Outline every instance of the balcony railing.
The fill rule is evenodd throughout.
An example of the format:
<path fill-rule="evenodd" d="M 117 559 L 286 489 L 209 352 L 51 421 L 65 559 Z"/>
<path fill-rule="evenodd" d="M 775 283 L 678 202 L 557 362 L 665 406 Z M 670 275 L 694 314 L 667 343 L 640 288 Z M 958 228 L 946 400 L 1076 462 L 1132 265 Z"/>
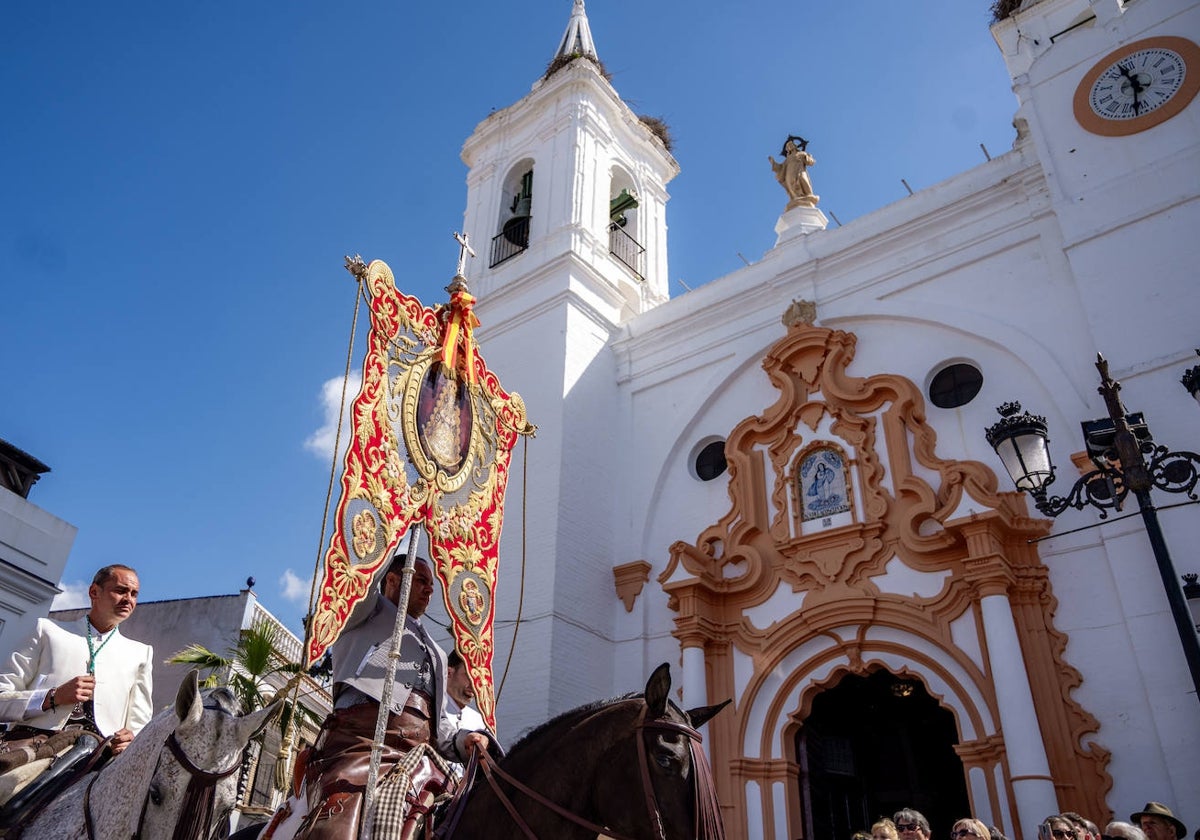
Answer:
<path fill-rule="evenodd" d="M 610 253 L 629 268 L 640 281 L 644 281 L 644 259 L 645 249 L 616 222 L 609 225 Z"/>
<path fill-rule="evenodd" d="M 505 222 L 502 232 L 492 239 L 490 267 L 494 267 L 519 254 L 528 248 L 530 225 L 531 216 L 516 216 Z"/>

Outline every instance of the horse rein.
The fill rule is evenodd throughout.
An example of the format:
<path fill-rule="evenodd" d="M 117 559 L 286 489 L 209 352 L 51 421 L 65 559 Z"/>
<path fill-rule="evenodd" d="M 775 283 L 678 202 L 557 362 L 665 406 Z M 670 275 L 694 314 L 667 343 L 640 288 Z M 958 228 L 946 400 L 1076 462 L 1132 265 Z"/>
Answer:
<path fill-rule="evenodd" d="M 648 755 L 643 734 L 645 730 L 657 730 L 686 735 L 690 740 L 689 751 L 694 769 L 700 763 L 697 759 L 695 745 L 701 743 L 703 739 L 699 732 L 687 724 L 661 719 L 646 721 L 645 717 L 649 707 L 645 706 L 641 711 L 636 729 L 639 733 L 637 744 L 644 796 L 651 827 L 656 830 L 659 840 L 666 840 L 666 833 L 653 789 Z M 694 770 L 693 783 L 696 788 L 696 809 L 694 814 L 697 832 L 700 828 L 700 797 L 702 793 L 698 786 L 699 776 Z M 705 836 L 697 833 L 697 837 Z"/>
<path fill-rule="evenodd" d="M 480 755 L 479 766 L 496 796 L 528 840 L 539 840 L 509 798 L 501 789 L 497 777 L 560 816 L 584 828 L 617 840 L 635 840 L 627 836 L 613 833 L 611 829 L 591 822 L 543 796 L 502 769 L 485 750 Z M 667 840 L 650 774 L 649 759 L 645 744 L 645 730 L 659 730 L 685 735 L 696 745 L 704 740 L 699 732 L 686 724 L 661 719 L 646 721 L 647 706 L 643 706 L 635 726 L 642 787 L 649 820 L 658 840 Z M 697 788 L 696 822 L 698 832 L 700 828 L 700 799 L 702 792 Z M 703 762 L 697 760 L 695 747 L 689 744 L 694 769 Z M 695 780 L 706 774 L 698 772 Z M 697 834 L 701 838 L 707 835 Z"/>

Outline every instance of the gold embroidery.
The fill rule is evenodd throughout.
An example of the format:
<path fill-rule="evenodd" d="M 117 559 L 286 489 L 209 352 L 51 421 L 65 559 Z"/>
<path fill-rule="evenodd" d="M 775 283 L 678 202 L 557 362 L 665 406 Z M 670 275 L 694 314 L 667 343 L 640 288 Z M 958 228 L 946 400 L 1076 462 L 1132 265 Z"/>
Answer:
<path fill-rule="evenodd" d="M 369 511 L 362 511 L 355 515 L 352 522 L 353 542 L 353 548 L 359 558 L 366 558 L 376 546 L 378 530 L 374 516 Z"/>

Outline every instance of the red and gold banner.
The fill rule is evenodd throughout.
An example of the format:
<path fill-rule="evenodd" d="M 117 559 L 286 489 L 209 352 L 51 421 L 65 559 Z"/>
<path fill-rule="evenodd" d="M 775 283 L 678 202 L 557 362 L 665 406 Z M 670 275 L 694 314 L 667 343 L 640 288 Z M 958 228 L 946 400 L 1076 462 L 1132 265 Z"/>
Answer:
<path fill-rule="evenodd" d="M 403 535 L 414 525 L 423 525 L 428 535 L 430 555 L 453 626 L 457 649 L 467 664 L 483 718 L 495 730 L 495 702 L 492 676 L 494 604 L 498 573 L 498 551 L 510 457 L 518 435 L 532 433 L 520 395 L 505 392 L 476 349 L 471 329 L 478 324 L 470 308 L 474 301 L 462 286 L 455 289 L 449 305 L 426 309 L 416 298 L 398 293 L 389 266 L 374 260 L 364 271 L 372 320 L 361 388 L 351 407 L 352 426 L 342 479 L 342 490 L 309 636 L 308 662 L 315 662 L 336 639 L 355 604 L 364 597 L 375 572 L 393 556 Z"/>

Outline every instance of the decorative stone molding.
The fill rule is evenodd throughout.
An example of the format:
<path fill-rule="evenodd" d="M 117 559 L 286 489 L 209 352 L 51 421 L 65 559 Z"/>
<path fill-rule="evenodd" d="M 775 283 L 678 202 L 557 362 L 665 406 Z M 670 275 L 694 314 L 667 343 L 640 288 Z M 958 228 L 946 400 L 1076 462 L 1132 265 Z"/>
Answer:
<path fill-rule="evenodd" d="M 1084 475 L 1096 469 L 1096 465 L 1090 459 L 1086 451 L 1079 451 L 1071 454 L 1070 458 L 1071 462 L 1077 470 L 1080 476 Z"/>
<path fill-rule="evenodd" d="M 613 567 L 613 571 L 616 593 L 624 605 L 627 612 L 631 612 L 637 597 L 641 594 L 645 583 L 649 580 L 649 573 L 652 567 L 650 563 L 643 560 L 639 560 Z"/>
<path fill-rule="evenodd" d="M 748 780 L 765 792 L 773 781 L 799 773 L 790 737 L 808 716 L 814 698 L 850 673 L 863 674 L 882 668 L 920 683 L 957 717 L 964 768 L 989 767 L 1004 789 L 1011 788 L 980 603 L 987 596 L 1004 596 L 1009 601 L 1058 798 L 1064 809 L 1107 816 L 1108 752 L 1084 737 L 1097 731 L 1099 722 L 1070 696 L 1081 676 L 1065 662 L 1066 635 L 1054 627 L 1055 602 L 1046 570 L 1030 540 L 1048 533 L 1049 522 L 1029 517 L 1023 496 L 999 490 L 996 476 L 986 464 L 938 457 L 934 429 L 926 423 L 924 397 L 918 385 L 897 375 L 848 376 L 857 338 L 850 333 L 814 326 L 793 303 L 786 336 L 767 351 L 762 366 L 779 395 L 776 402 L 738 424 L 726 440 L 731 508 L 693 542 L 675 542 L 659 580 L 676 615 L 674 635 L 685 645 L 704 648 L 710 703 L 733 697 L 735 706 L 709 723 L 714 772 L 721 801 L 729 805 L 727 828 L 731 840 L 755 836 L 746 822 Z M 795 472 L 803 453 L 824 445 L 844 454 L 848 488 L 855 488 L 849 524 L 808 532 L 796 513 Z M 876 584 L 896 560 L 916 572 L 941 575 L 944 583 L 937 593 L 901 597 Z M 770 598 L 777 605 L 789 590 L 797 595 L 792 614 L 772 613 L 770 626 L 760 627 L 748 617 Z M 966 617 L 977 629 L 982 661 L 957 645 L 950 626 Z M 734 654 L 751 659 L 753 671 L 745 685 L 736 685 L 732 665 Z M 1013 797 L 989 780 L 986 794 L 996 805 Z M 772 822 L 774 802 L 766 795 L 755 809 Z M 788 799 L 786 824 L 799 827 L 798 805 Z M 1028 837 L 1010 815 L 1005 827 L 1018 840 Z M 976 514 L 955 517 L 967 498 Z M 744 745 L 759 741 L 757 760 Z"/>
<path fill-rule="evenodd" d="M 816 319 L 816 306 L 814 302 L 802 299 L 794 299 L 785 311 L 781 319 L 784 326 L 788 328 L 796 326 L 812 326 Z"/>

